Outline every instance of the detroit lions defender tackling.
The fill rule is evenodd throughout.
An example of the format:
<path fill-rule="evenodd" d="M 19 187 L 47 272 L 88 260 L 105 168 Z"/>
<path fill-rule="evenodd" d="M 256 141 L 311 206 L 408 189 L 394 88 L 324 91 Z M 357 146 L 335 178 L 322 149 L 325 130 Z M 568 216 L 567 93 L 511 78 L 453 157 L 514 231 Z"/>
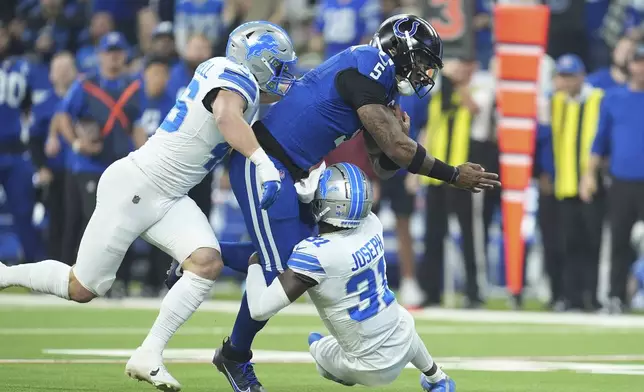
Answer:
<path fill-rule="evenodd" d="M 313 233 L 308 217 L 307 207 L 299 203 L 295 185 L 332 150 L 364 129 L 366 145 L 375 173 L 384 178 L 393 174 L 402 167 L 412 173 L 439 179 L 462 189 L 477 192 L 500 185 L 496 174 L 487 172 L 479 165 L 467 163 L 454 167 L 434 158 L 419 144 L 408 137 L 410 123 L 407 115 L 390 107 L 398 94 L 423 96 L 428 93 L 442 64 L 442 41 L 433 27 L 426 21 L 414 15 L 401 14 L 391 17 L 382 23 L 370 45 L 353 46 L 332 57 L 297 81 L 286 96 L 272 107 L 263 119 L 252 124 L 255 135 L 277 168 L 284 173 L 280 195 L 269 210 L 262 209 L 260 202 L 260 176 L 255 164 L 239 153 L 233 152 L 230 159 L 231 186 L 244 216 L 245 223 L 264 268 L 264 276 L 269 283 L 288 268 L 287 261 L 295 245 Z M 215 353 L 213 360 L 219 371 L 226 376 L 234 392 L 266 392 L 254 371 L 251 348 L 254 338 L 267 322 L 251 319 L 246 296 L 244 296 L 231 335 Z M 250 253 L 240 262 L 245 266 Z M 177 279 L 171 272 L 169 281 Z"/>
<path fill-rule="evenodd" d="M 189 85 L 152 138 L 138 150 L 111 165 L 101 177 L 97 191 L 97 205 L 81 241 L 76 263 L 73 268 L 54 260 L 10 267 L 0 266 L 0 287 L 21 286 L 78 302 L 87 302 L 106 293 L 111 286 L 125 253 L 133 241 L 140 236 L 182 263 L 183 277 L 168 293 L 162 303 L 159 315 L 147 337 L 126 365 L 126 373 L 131 377 L 146 381 L 162 390 L 178 391 L 182 387 L 168 372 L 162 361 L 162 353 L 170 338 L 208 296 L 223 266 L 219 245 L 207 218 L 187 194 L 232 148 L 255 163 L 263 194 L 260 204 L 266 209 L 276 200 L 280 187 L 279 173 L 258 142 L 249 125 L 257 111 L 261 92 L 282 96 L 295 80 L 287 71 L 296 60 L 292 43 L 286 32 L 276 25 L 266 22 L 250 22 L 239 27 L 230 34 L 226 58 L 212 58 L 198 67 Z"/>
<path fill-rule="evenodd" d="M 424 391 L 455 392 L 455 383 L 438 368 L 415 330 L 413 317 L 398 303 L 387 285 L 383 240 L 383 226 L 371 210 L 373 198 L 371 184 L 362 171 L 354 165 L 342 163 L 328 167 L 322 174 L 312 205 L 313 214 L 319 222 L 320 235 L 308 238 L 297 244 L 287 263 L 288 269 L 267 288 L 259 258 L 255 253 L 249 264 L 246 289 L 251 317 L 259 321 L 266 320 L 308 291 L 319 314 L 332 336 L 323 337 L 315 332 L 309 335 L 310 352 L 316 362 L 318 371 L 323 377 L 347 386 L 355 385 L 378 386 L 392 383 L 409 362 L 422 372 L 421 385 Z"/>

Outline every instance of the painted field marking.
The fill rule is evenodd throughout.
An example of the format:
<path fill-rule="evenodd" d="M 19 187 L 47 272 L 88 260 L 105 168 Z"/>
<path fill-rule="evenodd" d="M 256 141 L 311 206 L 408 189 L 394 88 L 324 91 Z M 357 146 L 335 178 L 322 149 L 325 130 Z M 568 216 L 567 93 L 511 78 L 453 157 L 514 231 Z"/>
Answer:
<path fill-rule="evenodd" d="M 419 334 L 428 335 L 514 335 L 536 334 L 553 335 L 586 334 L 590 335 L 601 334 L 629 334 L 643 332 L 638 329 L 621 329 L 586 327 L 536 326 L 501 326 L 487 325 L 474 327 L 465 325 L 461 326 L 421 326 L 416 326 L 416 330 Z M 49 327 L 35 328 L 0 328 L 0 336 L 46 336 L 85 335 L 89 336 L 130 335 L 145 335 L 149 332 L 149 328 L 124 327 Z M 288 335 L 307 335 L 311 332 L 323 329 L 319 324 L 310 326 L 288 327 L 267 327 L 262 330 L 262 334 L 279 336 Z M 230 333 L 231 326 L 223 327 L 185 327 L 178 330 L 177 335 L 214 335 Z"/>
<path fill-rule="evenodd" d="M 538 361 L 534 359 L 530 360 L 507 358 L 484 357 L 480 358 L 436 358 L 443 368 L 452 370 L 498 372 L 535 372 L 570 371 L 587 374 L 603 374 L 644 375 L 644 364 L 626 364 L 583 362 L 565 362 L 561 361 L 564 357 L 548 357 L 552 358 L 559 358 L 559 361 L 553 360 Z M 133 350 L 45 350 L 45 354 L 106 356 L 106 359 L 0 359 L 0 364 L 122 364 L 126 362 L 126 358 L 133 353 Z M 257 350 L 253 358 L 256 363 L 314 363 L 312 358 L 308 352 L 286 352 Z M 167 363 L 209 363 L 213 350 L 191 349 L 168 349 L 165 354 Z M 596 356 L 584 357 L 580 356 L 577 358 L 600 358 Z M 406 368 L 414 368 L 409 364 Z"/>
<path fill-rule="evenodd" d="M 561 325 L 615 328 L 640 328 L 644 330 L 644 317 L 635 315 L 572 314 L 566 313 L 524 312 L 450 309 L 437 308 L 423 310 L 412 313 L 416 320 L 434 320 L 448 322 L 460 322 L 506 324 Z M 161 299 L 130 298 L 123 300 L 114 300 L 102 298 L 93 301 L 88 304 L 78 304 L 51 296 L 15 294 L 0 294 L 0 313 L 3 307 L 11 306 L 24 307 L 74 307 L 98 309 L 119 309 L 158 310 Z M 239 308 L 239 301 L 207 301 L 201 305 L 200 311 L 236 314 Z M 282 310 L 279 315 L 312 316 L 319 317 L 313 305 L 296 303 Z"/>

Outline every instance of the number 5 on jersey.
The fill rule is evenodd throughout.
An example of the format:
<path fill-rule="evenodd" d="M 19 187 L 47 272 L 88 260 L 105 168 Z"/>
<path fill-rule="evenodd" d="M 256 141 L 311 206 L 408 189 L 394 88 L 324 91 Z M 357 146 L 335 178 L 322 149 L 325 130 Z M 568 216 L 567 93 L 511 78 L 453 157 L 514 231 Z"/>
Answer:
<path fill-rule="evenodd" d="M 375 80 L 378 80 L 382 74 L 382 73 L 385 69 L 387 64 L 386 54 L 383 52 L 379 53 L 380 57 L 380 61 L 375 65 L 373 71 L 368 75 L 371 77 Z"/>

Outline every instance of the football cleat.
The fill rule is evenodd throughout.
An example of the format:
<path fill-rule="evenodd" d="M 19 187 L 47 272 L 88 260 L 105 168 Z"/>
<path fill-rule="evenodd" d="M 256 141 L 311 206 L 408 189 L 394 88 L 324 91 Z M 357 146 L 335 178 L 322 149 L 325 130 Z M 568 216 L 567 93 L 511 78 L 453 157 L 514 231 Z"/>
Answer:
<path fill-rule="evenodd" d="M 125 368 L 125 372 L 128 377 L 140 381 L 144 381 L 152 385 L 158 390 L 166 392 L 176 392 L 181 390 L 181 385 L 168 371 L 164 365 L 160 355 L 156 354 L 139 347 L 134 353 L 127 363 Z"/>
<path fill-rule="evenodd" d="M 253 364 L 250 360 L 252 357 L 252 352 L 250 352 L 246 361 L 237 361 L 224 356 L 224 351 L 230 351 L 230 341 L 226 340 L 221 348 L 216 349 L 212 362 L 220 372 L 226 376 L 234 392 L 267 392 L 255 375 Z"/>
<path fill-rule="evenodd" d="M 455 382 L 450 378 L 448 377 L 439 381 L 435 383 L 430 383 L 425 375 L 421 373 L 420 380 L 420 384 L 424 391 L 431 392 L 455 392 L 456 390 Z"/>

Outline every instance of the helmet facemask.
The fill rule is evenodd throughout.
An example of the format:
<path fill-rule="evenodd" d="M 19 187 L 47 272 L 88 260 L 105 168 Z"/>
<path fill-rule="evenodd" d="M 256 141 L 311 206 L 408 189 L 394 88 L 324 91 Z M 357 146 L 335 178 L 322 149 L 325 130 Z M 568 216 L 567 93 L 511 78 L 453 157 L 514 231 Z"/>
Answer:
<path fill-rule="evenodd" d="M 260 89 L 263 91 L 280 96 L 284 96 L 295 82 L 296 78 L 289 70 L 292 70 L 297 62 L 297 58 L 289 61 L 281 61 L 275 57 L 267 58 L 262 58 L 262 61 L 272 74 L 272 76 L 264 83 L 260 83 Z"/>
<path fill-rule="evenodd" d="M 430 92 L 434 85 L 439 71 L 442 67 L 442 61 L 425 48 L 415 48 L 413 49 L 399 51 L 395 49 L 393 51 L 398 52 L 391 57 L 396 67 L 396 77 L 398 84 L 398 89 L 401 94 L 409 96 L 415 94 L 421 98 L 425 96 Z M 400 39 L 399 46 L 407 46 L 405 42 Z"/>

